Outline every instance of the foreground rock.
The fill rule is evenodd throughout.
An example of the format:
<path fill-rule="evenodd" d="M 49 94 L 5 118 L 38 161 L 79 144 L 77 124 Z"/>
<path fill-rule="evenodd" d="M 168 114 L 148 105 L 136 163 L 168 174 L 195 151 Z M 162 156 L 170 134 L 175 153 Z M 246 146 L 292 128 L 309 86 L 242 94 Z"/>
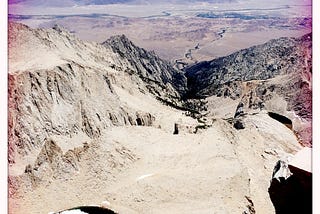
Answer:
<path fill-rule="evenodd" d="M 50 167 L 45 171 L 35 170 L 40 160 L 44 160 L 41 151 L 38 159 L 21 176 L 11 178 L 20 185 L 15 194 L 11 197 L 10 202 L 11 213 L 46 213 L 53 210 L 67 209 L 81 205 L 99 204 L 106 200 L 110 202 L 109 208 L 118 213 L 161 213 L 165 212 L 176 213 L 184 212 L 193 213 L 227 212 L 240 213 L 254 211 L 258 213 L 274 213 L 274 209 L 268 194 L 269 176 L 273 169 L 273 165 L 280 156 L 299 150 L 300 148 L 291 131 L 265 114 L 245 117 L 246 128 L 242 130 L 236 130 L 227 122 L 223 120 L 216 120 L 211 127 L 196 134 L 182 133 L 173 136 L 172 131 L 167 131 L 152 127 L 116 127 L 105 130 L 97 140 L 88 142 L 87 146 L 73 150 L 81 152 L 72 164 L 68 169 L 60 161 L 61 167 L 52 172 L 55 161 L 50 159 L 42 163 L 41 167 Z M 55 159 L 66 157 L 64 152 L 57 148 L 58 154 Z M 60 138 L 55 144 L 61 148 L 64 144 Z M 31 178 L 37 181 L 35 186 L 30 185 Z M 35 203 L 42 200 L 43 204 Z"/>
<path fill-rule="evenodd" d="M 270 184 L 269 191 L 270 197 L 274 205 L 277 214 L 292 213 L 312 213 L 312 180 L 311 161 L 311 157 L 312 151 L 308 148 L 304 148 L 295 155 L 291 161 L 279 161 L 275 169 L 273 177 Z"/>

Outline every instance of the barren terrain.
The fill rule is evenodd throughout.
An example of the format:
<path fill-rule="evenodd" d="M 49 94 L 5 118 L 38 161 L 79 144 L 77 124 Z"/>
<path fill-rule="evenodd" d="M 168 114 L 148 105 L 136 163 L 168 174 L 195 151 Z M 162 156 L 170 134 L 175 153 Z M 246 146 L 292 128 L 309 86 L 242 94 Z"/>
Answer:
<path fill-rule="evenodd" d="M 159 1 L 146 0 L 100 1 L 90 0 L 46 1 L 23 0 L 11 2 L 9 6 L 9 89 L 8 93 L 9 179 L 9 213 L 13 214 L 57 212 L 79 206 L 94 205 L 106 207 L 120 214 L 149 213 L 216 213 L 271 214 L 276 212 L 268 191 L 276 164 L 280 160 L 286 163 L 305 146 L 312 147 L 311 132 L 312 110 L 311 105 L 312 83 L 312 64 L 311 5 L 306 1 L 294 0 L 272 1 L 262 2 L 253 0 L 223 1 Z"/>
<path fill-rule="evenodd" d="M 240 101 L 247 102 L 247 93 L 255 87 L 250 81 L 243 81 L 241 97 L 233 97 L 234 90 L 229 95 L 208 97 L 206 105 L 202 99 L 188 102 L 193 105 L 207 108 L 205 113 L 197 113 L 197 107 L 185 106 L 181 97 L 186 93 L 187 77 L 154 54 L 137 47 L 124 36 L 113 37 L 103 44 L 82 41 L 58 26 L 51 29 L 33 29 L 18 23 L 10 23 L 9 84 L 9 213 L 48 213 L 85 205 L 105 206 L 119 213 L 275 213 L 274 208 L 269 196 L 268 191 L 275 163 L 280 159 L 287 160 L 302 148 L 293 129 L 269 116 L 268 111 L 275 111 L 286 114 L 293 109 L 282 109 L 288 102 L 282 98 L 284 92 L 267 94 L 271 99 L 267 100 L 265 108 L 255 109 L 245 107 L 245 113 L 236 118 L 232 118 Z M 276 40 L 279 44 L 295 43 L 310 48 L 310 36 L 303 39 L 288 39 Z M 301 60 L 307 63 L 300 73 L 309 72 L 310 52 L 305 52 L 305 56 L 294 58 L 299 64 Z M 275 79 L 269 78 L 272 87 L 282 88 L 275 83 Z M 265 48 L 273 42 L 252 49 L 259 53 L 260 48 Z M 257 75 L 270 75 L 263 68 Z M 304 79 L 306 86 L 310 83 L 309 79 Z M 43 51 L 33 53 L 34 49 Z M 209 69 L 207 78 L 211 78 Z M 280 53 L 272 52 L 269 56 Z M 307 113 L 310 106 L 305 106 Z M 203 81 L 204 87 L 209 85 Z M 297 123 L 293 121 L 294 128 Z M 230 66 L 236 66 L 231 62 Z"/>

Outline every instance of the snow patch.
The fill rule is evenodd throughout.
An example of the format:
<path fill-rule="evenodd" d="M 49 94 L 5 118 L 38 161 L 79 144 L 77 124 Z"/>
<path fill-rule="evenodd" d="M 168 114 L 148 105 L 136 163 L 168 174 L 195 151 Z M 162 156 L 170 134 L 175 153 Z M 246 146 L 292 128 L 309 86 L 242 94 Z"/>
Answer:
<path fill-rule="evenodd" d="M 69 210 L 61 212 L 60 214 L 89 214 L 78 209 L 75 210 Z"/>
<path fill-rule="evenodd" d="M 107 208 L 112 204 L 108 201 L 103 201 L 102 204 L 103 207 Z"/>
<path fill-rule="evenodd" d="M 154 173 L 150 173 L 152 174 L 146 174 L 141 176 L 136 179 L 136 181 L 138 181 L 144 179 L 148 177 L 150 177 L 154 175 Z"/>

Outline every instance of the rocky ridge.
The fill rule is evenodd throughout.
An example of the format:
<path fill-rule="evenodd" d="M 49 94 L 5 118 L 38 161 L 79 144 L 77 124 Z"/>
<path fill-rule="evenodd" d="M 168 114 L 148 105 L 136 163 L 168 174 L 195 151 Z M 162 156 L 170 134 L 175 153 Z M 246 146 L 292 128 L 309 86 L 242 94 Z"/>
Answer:
<path fill-rule="evenodd" d="M 101 44 L 108 45 L 117 53 L 121 56 L 122 60 L 128 61 L 129 63 L 135 70 L 127 72 L 136 72 L 135 74 L 144 80 L 145 82 L 150 84 L 149 87 L 151 91 L 156 95 L 162 91 L 172 91 L 172 92 L 176 91 L 179 93 L 171 93 L 172 97 L 181 99 L 187 91 L 186 84 L 187 80 L 183 73 L 173 68 L 171 64 L 161 59 L 153 52 L 149 52 L 143 49 L 138 47 L 131 42 L 124 34 L 120 36 L 114 36 Z M 158 87 L 162 87 L 160 91 Z M 174 87 L 173 91 L 170 87 Z"/>
<path fill-rule="evenodd" d="M 272 40 L 264 44 L 248 48 L 237 52 L 225 57 L 221 57 L 210 61 L 204 61 L 189 67 L 186 70 L 186 75 L 188 79 L 188 89 L 189 97 L 206 97 L 212 95 L 222 96 L 229 93 L 232 98 L 239 98 L 241 94 L 234 90 L 228 92 L 224 86 L 228 86 L 228 84 L 235 85 L 240 82 L 244 82 L 256 80 L 264 80 L 271 79 L 280 75 L 290 75 L 301 76 L 302 80 L 308 83 L 310 82 L 311 64 L 311 47 L 312 35 L 308 34 L 300 38 L 281 38 Z M 235 93 L 230 92 L 235 91 Z"/>
<path fill-rule="evenodd" d="M 312 57 L 312 37 L 310 33 L 300 38 L 283 38 L 275 39 L 263 44 L 239 51 L 228 56 L 212 60 L 198 63 L 185 69 L 186 74 L 188 81 L 188 98 L 206 98 L 213 97 L 230 98 L 244 104 L 244 108 L 248 111 L 258 109 L 263 109 L 285 115 L 294 121 L 293 128 L 298 134 L 301 139 L 301 143 L 305 145 L 311 146 L 311 141 L 312 99 L 312 67 L 311 63 Z"/>

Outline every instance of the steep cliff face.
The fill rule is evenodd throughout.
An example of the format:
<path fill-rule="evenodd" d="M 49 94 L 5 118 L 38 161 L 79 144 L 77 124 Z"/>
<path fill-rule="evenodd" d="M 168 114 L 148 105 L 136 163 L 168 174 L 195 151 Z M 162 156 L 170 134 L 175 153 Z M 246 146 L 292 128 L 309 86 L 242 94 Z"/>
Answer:
<path fill-rule="evenodd" d="M 188 79 L 188 97 L 195 98 L 207 98 L 213 96 L 224 98 L 229 98 L 242 102 L 247 110 L 258 109 L 265 109 L 269 111 L 274 111 L 289 116 L 294 122 L 294 128 L 302 139 L 302 143 L 311 146 L 311 119 L 312 105 L 311 101 L 312 95 L 312 70 L 311 59 L 312 49 L 311 42 L 312 40 L 311 33 L 300 38 L 283 38 L 272 40 L 264 44 L 239 51 L 228 56 L 219 58 L 211 61 L 201 62 L 186 69 L 186 75 Z"/>
<path fill-rule="evenodd" d="M 9 102 L 12 107 L 9 112 L 9 137 L 11 152 L 15 146 L 17 153 L 26 154 L 33 149 L 31 147 L 39 147 L 45 139 L 51 135 L 58 135 L 73 136 L 80 132 L 84 133 L 91 138 L 96 138 L 100 136 L 100 133 L 105 127 L 127 125 L 152 125 L 154 118 L 150 113 L 131 108 L 120 102 L 119 98 L 112 85 L 112 76 L 105 73 L 88 68 L 85 68 L 76 63 L 69 63 L 52 68 L 54 69 L 47 69 L 23 72 L 17 75 L 10 74 L 10 80 Z M 12 160 L 10 154 L 10 161 L 14 161 Z"/>

